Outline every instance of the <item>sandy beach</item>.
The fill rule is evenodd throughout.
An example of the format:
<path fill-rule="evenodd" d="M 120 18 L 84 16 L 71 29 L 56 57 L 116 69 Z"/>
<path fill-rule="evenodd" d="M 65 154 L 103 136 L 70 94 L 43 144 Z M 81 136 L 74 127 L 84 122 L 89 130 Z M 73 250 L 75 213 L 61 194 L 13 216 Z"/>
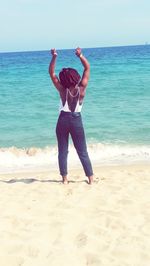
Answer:
<path fill-rule="evenodd" d="M 146 165 L 127 165 L 125 166 L 102 166 L 95 169 L 95 183 L 91 186 L 87 184 L 84 176 L 82 170 L 70 170 L 70 183 L 67 185 L 63 185 L 57 172 L 49 172 L 6 174 L 0 175 L 0 211 L 1 215 L 0 224 L 0 266 L 7 266 L 81 266 L 150 266 L 150 195 L 149 191 L 150 185 L 150 166 Z"/>

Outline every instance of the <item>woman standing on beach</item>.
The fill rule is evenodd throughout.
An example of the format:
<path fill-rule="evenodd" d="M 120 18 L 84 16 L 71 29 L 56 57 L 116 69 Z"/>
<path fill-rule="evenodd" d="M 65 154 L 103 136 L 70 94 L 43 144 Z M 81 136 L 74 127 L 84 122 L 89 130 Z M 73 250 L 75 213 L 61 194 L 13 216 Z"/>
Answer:
<path fill-rule="evenodd" d="M 84 68 L 82 79 L 79 74 L 75 69 L 71 68 L 63 68 L 59 74 L 59 79 L 55 73 L 55 69 L 57 54 L 56 50 L 54 49 L 51 50 L 52 58 L 49 67 L 49 73 L 53 83 L 60 95 L 61 103 L 60 109 L 60 113 L 57 124 L 56 128 L 56 132 L 58 144 L 58 157 L 60 173 L 64 184 L 68 183 L 67 174 L 67 164 L 68 148 L 69 134 L 71 135 L 73 142 L 75 148 L 77 152 L 81 162 L 84 169 L 85 174 L 88 178 L 88 183 L 92 185 L 93 177 L 93 172 L 91 163 L 88 155 L 84 130 L 82 122 L 81 113 L 82 105 L 86 90 L 89 78 L 90 70 L 90 66 L 87 60 L 83 55 L 80 48 L 77 48 L 75 52 L 76 55 L 80 60 Z"/>

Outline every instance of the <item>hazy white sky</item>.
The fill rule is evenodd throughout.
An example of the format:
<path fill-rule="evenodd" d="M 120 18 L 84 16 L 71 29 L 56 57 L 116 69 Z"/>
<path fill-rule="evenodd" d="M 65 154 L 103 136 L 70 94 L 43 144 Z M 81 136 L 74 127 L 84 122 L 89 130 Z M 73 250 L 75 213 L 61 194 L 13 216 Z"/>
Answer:
<path fill-rule="evenodd" d="M 150 0 L 52 0 L 0 0 L 0 51 L 13 51 L 36 50 L 46 50 L 55 47 L 59 49 L 66 48 L 75 48 L 76 46 L 85 47 L 96 47 L 120 45 L 144 44 L 146 42 L 150 43 Z"/>

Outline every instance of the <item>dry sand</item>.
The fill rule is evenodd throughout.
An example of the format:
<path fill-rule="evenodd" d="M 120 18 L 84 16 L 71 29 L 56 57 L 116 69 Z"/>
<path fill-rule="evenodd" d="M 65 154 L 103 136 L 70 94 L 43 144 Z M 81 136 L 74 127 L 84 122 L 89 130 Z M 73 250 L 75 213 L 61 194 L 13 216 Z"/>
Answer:
<path fill-rule="evenodd" d="M 150 266 L 150 166 L 146 165 L 132 165 L 130 166 L 116 166 L 100 167 L 95 169 L 95 178 L 96 182 L 91 186 L 86 183 L 82 170 L 70 170 L 70 181 L 69 185 L 62 185 L 58 173 L 54 172 L 6 174 L 0 175 L 0 266 Z"/>

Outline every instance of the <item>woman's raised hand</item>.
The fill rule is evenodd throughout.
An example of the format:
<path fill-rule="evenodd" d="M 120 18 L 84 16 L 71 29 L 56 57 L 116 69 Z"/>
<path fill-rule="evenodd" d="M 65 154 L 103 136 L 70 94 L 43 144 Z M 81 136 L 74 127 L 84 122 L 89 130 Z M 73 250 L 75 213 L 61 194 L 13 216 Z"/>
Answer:
<path fill-rule="evenodd" d="M 75 54 L 79 57 L 80 56 L 82 52 L 81 50 L 82 49 L 78 47 L 77 49 L 76 47 Z"/>
<path fill-rule="evenodd" d="M 51 55 L 53 56 L 57 56 L 57 53 L 55 48 L 54 48 L 52 49 L 51 50 Z"/>

